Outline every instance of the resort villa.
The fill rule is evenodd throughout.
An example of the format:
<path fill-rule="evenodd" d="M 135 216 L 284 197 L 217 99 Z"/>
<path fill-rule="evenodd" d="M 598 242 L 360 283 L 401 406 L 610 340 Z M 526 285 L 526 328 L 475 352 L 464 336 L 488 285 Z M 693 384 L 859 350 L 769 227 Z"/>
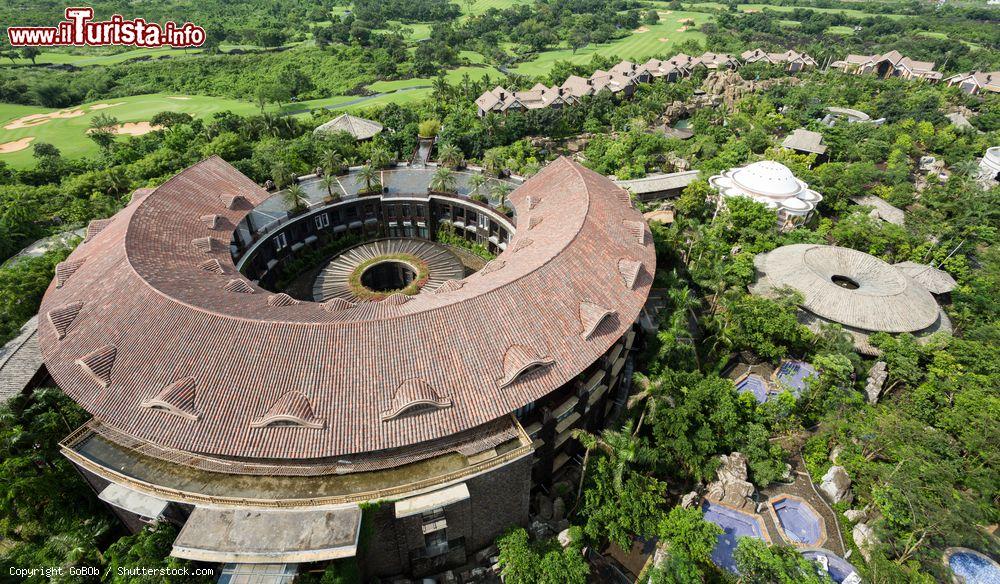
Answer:
<path fill-rule="evenodd" d="M 941 81 L 942 73 L 934 70 L 935 63 L 918 61 L 906 57 L 894 50 L 881 55 L 860 55 L 850 54 L 843 60 L 834 62 L 829 66 L 859 75 L 865 75 L 872 74 L 882 78 L 898 77 L 906 79 L 922 79 L 932 82 Z"/>

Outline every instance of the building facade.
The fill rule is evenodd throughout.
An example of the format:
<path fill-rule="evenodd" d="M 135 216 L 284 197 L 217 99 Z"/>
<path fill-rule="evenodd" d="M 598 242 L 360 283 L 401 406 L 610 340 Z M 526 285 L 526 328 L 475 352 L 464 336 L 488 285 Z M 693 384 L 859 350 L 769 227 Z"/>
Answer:
<path fill-rule="evenodd" d="M 580 453 L 570 434 L 575 427 L 598 431 L 627 398 L 638 317 L 648 295 L 656 263 L 650 232 L 625 192 L 604 177 L 561 158 L 510 194 L 513 218 L 460 197 L 376 195 L 335 202 L 243 239 L 233 236 L 248 214 L 271 195 L 216 157 L 185 170 L 155 190 L 141 192 L 117 216 L 91 223 L 85 240 L 58 269 L 40 309 L 39 345 L 51 378 L 94 417 L 62 442 L 62 449 L 97 493 L 132 530 L 157 519 L 181 525 L 172 555 L 237 570 L 242 565 L 283 564 L 282 570 L 303 570 L 342 558 L 357 558 L 367 577 L 431 574 L 466 563 L 507 528 L 527 523 L 531 491 L 548 487 Z M 472 275 L 423 287 L 414 296 L 392 293 L 379 302 L 335 298 L 321 304 L 276 291 L 268 274 L 349 232 L 362 239 L 431 238 L 443 223 L 460 233 L 500 253 Z"/>

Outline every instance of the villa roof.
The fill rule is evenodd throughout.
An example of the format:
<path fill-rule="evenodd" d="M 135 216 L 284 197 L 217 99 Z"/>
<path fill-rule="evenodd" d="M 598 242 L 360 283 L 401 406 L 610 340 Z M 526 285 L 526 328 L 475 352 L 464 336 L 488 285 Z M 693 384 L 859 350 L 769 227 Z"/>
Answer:
<path fill-rule="evenodd" d="M 882 331 L 894 333 L 919 331 L 931 326 L 939 319 L 939 308 L 929 291 L 907 276 L 900 270 L 873 256 L 853 249 L 823 245 L 795 244 L 781 247 L 756 257 L 755 263 L 760 274 L 758 284 L 764 284 L 761 290 L 791 287 L 803 296 L 801 307 L 827 320 L 865 331 Z M 854 290 L 837 284 L 835 278 L 841 278 L 856 285 Z"/>
<path fill-rule="evenodd" d="M 952 291 L 958 284 L 951 275 L 944 271 L 927 265 L 909 261 L 893 264 L 898 269 L 932 293 L 937 294 L 944 294 Z"/>
<path fill-rule="evenodd" d="M 320 133 L 338 131 L 343 131 L 348 133 L 358 140 L 364 140 L 372 138 L 383 130 L 383 126 L 376 122 L 344 113 L 314 129 L 316 133 Z"/>
<path fill-rule="evenodd" d="M 38 338 L 38 320 L 37 316 L 29 320 L 21 329 L 19 335 L 0 348 L 0 404 L 4 403 L 24 390 L 39 371 L 43 364 Z"/>
<path fill-rule="evenodd" d="M 945 80 L 952 84 L 958 84 L 971 82 L 981 89 L 993 92 L 1000 92 L 1000 71 L 994 71 L 990 72 L 982 71 L 973 71 L 973 72 L 954 75 Z"/>
<path fill-rule="evenodd" d="M 798 151 L 805 152 L 814 153 L 818 155 L 823 155 L 827 149 L 827 145 L 823 144 L 823 135 L 817 132 L 806 130 L 802 128 L 797 128 L 793 133 L 786 137 L 782 143 L 782 147 Z"/>
<path fill-rule="evenodd" d="M 851 197 L 851 201 L 859 205 L 873 207 L 879 218 L 889 223 L 902 226 L 905 222 L 905 211 L 894 206 L 878 196 L 872 195 L 860 195 Z"/>
<path fill-rule="evenodd" d="M 636 237 L 631 222 L 642 221 L 623 190 L 604 177 L 562 157 L 510 194 L 510 201 L 526 226 L 544 219 L 543 228 L 531 230 L 531 246 L 517 246 L 528 230 L 518 231 L 491 268 L 466 277 L 462 286 L 441 294 L 421 294 L 399 304 L 366 302 L 331 312 L 313 301 L 275 307 L 268 293 L 238 273 L 228 248 L 230 231 L 210 228 L 200 217 L 215 213 L 233 226 L 270 195 L 219 157 L 211 157 L 187 169 L 116 214 L 101 232 L 69 255 L 74 273 L 50 285 L 39 310 L 61 322 L 67 305 L 83 303 L 63 333 L 46 321 L 37 330 L 42 355 L 55 382 L 98 420 L 130 436 L 168 448 L 219 456 L 302 459 L 373 452 L 438 440 L 500 418 L 566 384 L 607 351 L 634 322 L 648 295 L 656 260 L 650 236 Z M 398 388 L 408 379 L 414 386 L 431 387 L 443 407 L 423 409 L 412 415 L 384 416 L 400 405 Z M 586 302 L 616 311 L 593 335 L 581 338 L 581 305 Z M 510 377 L 510 352 L 515 345 L 545 361 L 529 373 Z M 230 210 L 221 195 L 240 196 L 248 202 Z M 161 407 L 141 407 L 162 402 L 193 415 L 182 416 Z M 214 258 L 222 272 L 199 267 Z M 208 236 L 209 245 L 192 245 Z"/>
<path fill-rule="evenodd" d="M 623 180 L 616 181 L 615 183 L 637 195 L 683 188 L 698 180 L 699 170 L 691 170 L 665 174 L 657 174 L 637 179 Z"/>

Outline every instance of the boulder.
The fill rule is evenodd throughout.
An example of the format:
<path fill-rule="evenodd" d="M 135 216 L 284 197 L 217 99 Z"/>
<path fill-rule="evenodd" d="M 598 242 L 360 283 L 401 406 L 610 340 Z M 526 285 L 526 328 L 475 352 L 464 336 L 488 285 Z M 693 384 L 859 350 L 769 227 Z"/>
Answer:
<path fill-rule="evenodd" d="M 707 485 L 706 497 L 738 509 L 753 508 L 754 502 L 755 487 L 747 479 L 747 460 L 740 452 L 735 452 L 728 455 L 722 455 L 720 459 L 722 464 L 717 471 L 717 480 Z"/>
<path fill-rule="evenodd" d="M 829 456 L 830 462 L 836 464 L 838 459 L 844 448 L 842 445 L 837 444 L 833 447 Z"/>
<path fill-rule="evenodd" d="M 680 505 L 684 509 L 695 507 L 698 503 L 700 497 L 697 491 L 691 491 L 682 497 Z"/>
<path fill-rule="evenodd" d="M 558 533 L 557 539 L 562 547 L 566 548 L 573 542 L 570 536 L 569 529 L 564 529 Z"/>
<path fill-rule="evenodd" d="M 552 510 L 552 519 L 557 522 L 562 520 L 565 516 L 566 508 L 565 503 L 562 497 L 558 497 L 553 501 Z"/>
<path fill-rule="evenodd" d="M 845 468 L 841 466 L 832 466 L 823 477 L 819 489 L 827 498 L 833 504 L 843 501 L 849 502 L 854 498 L 850 490 L 851 480 Z"/>
<path fill-rule="evenodd" d="M 537 509 L 538 515 L 542 520 L 547 521 L 551 519 L 553 514 L 553 507 L 552 500 L 543 494 L 539 493 L 536 498 Z"/>
<path fill-rule="evenodd" d="M 886 362 L 882 361 L 878 361 L 872 367 L 869 372 L 865 389 L 867 399 L 870 404 L 876 404 L 883 390 L 888 375 Z"/>
<path fill-rule="evenodd" d="M 533 521 L 529 528 L 529 532 L 535 540 L 541 541 L 549 538 L 553 533 L 551 527 L 546 523 L 538 521 Z"/>
<path fill-rule="evenodd" d="M 861 554 L 867 562 L 871 560 L 871 552 L 880 542 L 875 534 L 874 530 L 870 526 L 865 523 L 859 523 L 852 529 L 852 536 Z"/>
<path fill-rule="evenodd" d="M 867 511 L 863 509 L 860 510 L 856 509 L 850 509 L 844 512 L 845 517 L 852 523 L 857 523 L 860 521 L 864 520 L 867 515 Z"/>

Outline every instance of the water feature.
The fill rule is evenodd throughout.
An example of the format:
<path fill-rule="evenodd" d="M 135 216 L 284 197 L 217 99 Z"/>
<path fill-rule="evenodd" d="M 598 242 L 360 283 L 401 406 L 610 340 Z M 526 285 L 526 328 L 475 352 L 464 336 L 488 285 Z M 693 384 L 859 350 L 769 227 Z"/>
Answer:
<path fill-rule="evenodd" d="M 804 501 L 789 497 L 782 497 L 771 502 L 781 528 L 789 541 L 799 544 L 818 545 L 823 535 L 823 531 L 819 515 Z"/>
<path fill-rule="evenodd" d="M 964 584 L 1000 584 L 1000 564 L 989 557 L 977 551 L 965 548 L 950 548 L 946 553 L 947 562 L 953 573 L 960 578 Z"/>
<path fill-rule="evenodd" d="M 705 501 L 702 506 L 705 520 L 715 524 L 723 529 L 723 534 L 718 536 L 717 543 L 711 555 L 715 564 L 736 574 L 737 570 L 733 555 L 740 537 L 751 537 L 764 540 L 764 530 L 760 519 L 753 515 L 736 510 L 717 503 Z"/>
<path fill-rule="evenodd" d="M 835 584 L 859 584 L 861 581 L 856 570 L 849 562 L 826 549 L 816 548 L 801 551 L 802 555 L 807 559 L 816 563 L 821 571 L 825 571 L 828 574 Z"/>
<path fill-rule="evenodd" d="M 425 166 L 429 159 L 434 143 L 433 139 L 420 138 L 417 149 L 411 162 L 411 166 L 416 167 L 420 167 Z"/>

